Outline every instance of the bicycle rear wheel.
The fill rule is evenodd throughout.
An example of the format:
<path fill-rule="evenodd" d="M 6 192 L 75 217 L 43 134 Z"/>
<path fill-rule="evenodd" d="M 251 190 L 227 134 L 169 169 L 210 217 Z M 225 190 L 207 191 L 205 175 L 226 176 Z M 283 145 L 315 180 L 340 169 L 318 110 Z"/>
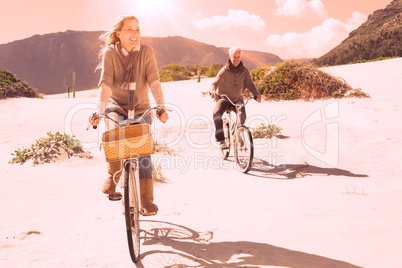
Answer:
<path fill-rule="evenodd" d="M 235 160 L 240 171 L 244 173 L 246 173 L 250 170 L 252 166 L 254 153 L 254 149 L 252 135 L 248 128 L 245 126 L 240 126 L 237 130 L 236 136 L 235 139 Z"/>
<path fill-rule="evenodd" d="M 135 172 L 131 162 L 127 162 L 125 166 L 124 179 L 124 204 L 126 225 L 128 244 L 130 255 L 133 262 L 135 263 L 139 261 L 140 253 L 140 236 L 139 217 L 140 213 L 139 206 L 139 198 L 137 189 L 136 178 Z"/>
<path fill-rule="evenodd" d="M 223 130 L 225 138 L 225 141 L 228 147 L 228 149 L 221 149 L 221 154 L 223 159 L 226 160 L 228 157 L 230 153 L 230 131 L 229 120 L 228 122 L 227 118 L 223 118 Z"/>

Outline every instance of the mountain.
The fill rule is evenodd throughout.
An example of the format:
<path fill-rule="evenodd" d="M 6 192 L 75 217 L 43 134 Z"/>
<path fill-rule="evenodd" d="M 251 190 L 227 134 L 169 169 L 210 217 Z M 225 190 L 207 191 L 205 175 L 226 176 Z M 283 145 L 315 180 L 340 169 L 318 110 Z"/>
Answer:
<path fill-rule="evenodd" d="M 46 94 L 66 92 L 68 87 L 72 86 L 72 73 L 76 71 L 76 84 L 78 90 L 91 88 L 96 85 L 99 78 L 99 71 L 96 75 L 94 72 L 98 63 L 97 54 L 100 48 L 101 43 L 98 39 L 100 32 L 82 32 L 67 31 L 67 32 L 42 35 L 35 35 L 29 38 L 0 45 L 0 68 L 8 70 L 15 74 L 40 92 Z"/>
<path fill-rule="evenodd" d="M 375 58 L 384 57 L 402 56 L 402 0 L 394 0 L 384 8 L 376 11 L 368 17 L 367 21 L 355 30 L 350 33 L 348 37 L 340 44 L 323 56 L 317 59 L 313 60 L 313 62 L 320 66 L 327 65 L 337 65 L 346 64 L 352 62 L 375 59 Z"/>
<path fill-rule="evenodd" d="M 141 42 L 151 46 L 155 50 L 155 54 L 158 62 L 158 66 L 161 68 L 169 64 L 174 63 L 184 66 L 196 64 L 203 66 L 209 66 L 213 64 L 225 64 L 228 58 L 228 48 L 219 48 L 215 46 L 203 43 L 190 39 L 185 38 L 178 36 L 171 37 L 164 37 L 160 38 L 154 37 L 141 37 Z M 249 51 L 245 50 L 243 56 L 243 62 L 250 70 L 250 71 L 265 64 L 274 64 L 283 60 L 274 54 L 255 51 Z"/>
<path fill-rule="evenodd" d="M 35 35 L 29 38 L 0 45 L 0 68 L 8 70 L 27 82 L 39 92 L 47 94 L 53 94 L 67 91 L 68 87 L 72 87 L 72 73 L 76 72 L 76 90 L 85 90 L 98 85 L 100 71 L 94 71 L 99 62 L 98 54 L 102 44 L 98 37 L 104 32 L 98 31 L 70 31 L 40 35 Z M 228 48 L 221 48 L 178 36 L 172 37 L 142 37 L 141 42 L 153 47 L 160 68 L 172 63 L 185 66 L 196 64 L 204 66 L 209 66 L 213 64 L 225 64 L 228 57 Z M 282 61 L 278 56 L 268 53 L 253 51 L 244 51 L 243 63 L 251 70 L 265 64 L 274 64 Z"/>

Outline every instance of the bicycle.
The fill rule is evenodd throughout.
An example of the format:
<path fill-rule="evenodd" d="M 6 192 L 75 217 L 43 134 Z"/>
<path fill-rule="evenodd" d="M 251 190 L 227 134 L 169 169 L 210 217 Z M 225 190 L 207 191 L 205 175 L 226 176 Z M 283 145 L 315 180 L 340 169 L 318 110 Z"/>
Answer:
<path fill-rule="evenodd" d="M 251 98 L 247 98 L 244 103 L 234 103 L 229 99 L 227 95 L 221 94 L 220 96 L 225 98 L 236 108 L 232 109 L 228 109 L 225 113 L 227 115 L 222 118 L 223 122 L 223 128 L 225 139 L 225 141 L 228 146 L 228 148 L 221 149 L 221 154 L 223 159 L 227 160 L 229 156 L 231 146 L 233 146 L 234 151 L 234 155 L 235 161 L 238 167 L 241 172 L 246 173 L 251 169 L 253 163 L 254 151 L 254 147 L 252 135 L 250 131 L 247 126 L 241 124 L 239 115 L 240 109 L 247 105 L 247 104 Z M 235 112 L 236 120 L 232 120 L 231 112 Z"/>
<path fill-rule="evenodd" d="M 120 127 L 103 133 L 101 146 L 104 146 L 106 161 L 111 162 L 121 160 L 122 164 L 122 169 L 116 172 L 113 177 L 118 173 L 123 171 L 122 178 L 119 183 L 123 194 L 117 192 L 108 196 L 109 200 L 114 201 L 122 200 L 123 207 L 126 225 L 128 244 L 131 260 L 136 264 L 140 258 L 140 228 L 139 217 L 142 213 L 140 210 L 141 201 L 138 163 L 138 157 L 154 154 L 154 145 L 149 124 L 141 124 L 140 122 L 147 117 L 150 112 L 154 110 L 159 111 L 163 109 L 170 111 L 169 109 L 160 106 L 156 106 L 145 111 L 140 118 L 134 119 L 133 109 L 128 112 L 128 119 L 121 122 L 118 122 L 106 114 L 92 114 L 100 118 L 104 118 L 115 122 Z"/>

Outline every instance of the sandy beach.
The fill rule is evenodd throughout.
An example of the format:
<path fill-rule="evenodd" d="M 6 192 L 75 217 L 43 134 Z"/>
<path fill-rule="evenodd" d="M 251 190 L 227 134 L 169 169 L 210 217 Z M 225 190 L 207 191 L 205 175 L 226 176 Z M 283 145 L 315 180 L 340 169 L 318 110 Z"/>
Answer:
<path fill-rule="evenodd" d="M 328 73 L 342 78 L 354 88 L 360 88 L 372 97 L 363 99 L 351 98 L 322 100 L 313 102 L 293 101 L 268 102 L 258 103 L 252 100 L 247 106 L 247 124 L 251 127 L 269 123 L 281 127 L 284 139 L 256 139 L 254 165 L 247 175 L 237 171 L 232 153 L 227 161 L 222 160 L 213 133 L 212 112 L 215 104 L 211 98 L 202 95 L 202 91 L 207 91 L 212 80 L 204 79 L 199 83 L 193 80 L 162 84 L 167 105 L 173 110 L 167 123 L 154 122 L 155 139 L 173 150 L 173 154 L 158 153 L 152 157 L 161 168 L 166 181 L 155 185 L 155 201 L 161 211 L 155 216 L 141 218 L 142 237 L 141 260 L 136 267 L 156 268 L 161 267 L 374 267 L 402 267 L 402 184 L 401 173 L 402 123 L 402 57 L 383 61 L 325 68 Z M 0 267 L 135 267 L 129 257 L 121 202 L 110 202 L 100 190 L 106 175 L 106 164 L 103 151 L 99 151 L 99 138 L 104 128 L 86 131 L 89 115 L 95 110 L 98 90 L 78 91 L 75 98 L 67 98 L 67 94 L 50 95 L 42 99 L 12 99 L 0 100 L 0 216 Z M 12 159 L 11 153 L 20 148 L 29 146 L 50 131 L 75 135 L 94 159 L 72 158 L 66 161 L 34 166 L 29 162 L 23 165 L 7 163 Z"/>

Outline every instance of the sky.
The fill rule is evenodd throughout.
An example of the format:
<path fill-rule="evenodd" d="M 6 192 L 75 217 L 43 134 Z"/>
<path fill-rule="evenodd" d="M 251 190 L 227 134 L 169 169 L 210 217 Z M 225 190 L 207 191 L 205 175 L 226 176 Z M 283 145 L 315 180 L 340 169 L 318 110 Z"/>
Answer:
<path fill-rule="evenodd" d="M 385 8 L 392 0 L 224 0 L 67 0 L 35 0 L 16 0 L 10 1 L 2 0 L 2 13 L 0 20 L 0 44 L 6 43 L 30 37 L 36 34 L 45 34 L 69 30 L 86 31 L 106 31 L 112 28 L 116 18 L 122 15 L 134 15 L 139 19 L 142 36 L 162 37 L 171 36 L 181 36 L 220 47 L 227 47 L 238 46 L 245 50 L 253 50 L 272 53 L 277 55 L 283 59 L 320 57 L 333 48 L 346 38 L 350 32 L 358 27 L 367 20 L 368 15 L 379 9 Z"/>

